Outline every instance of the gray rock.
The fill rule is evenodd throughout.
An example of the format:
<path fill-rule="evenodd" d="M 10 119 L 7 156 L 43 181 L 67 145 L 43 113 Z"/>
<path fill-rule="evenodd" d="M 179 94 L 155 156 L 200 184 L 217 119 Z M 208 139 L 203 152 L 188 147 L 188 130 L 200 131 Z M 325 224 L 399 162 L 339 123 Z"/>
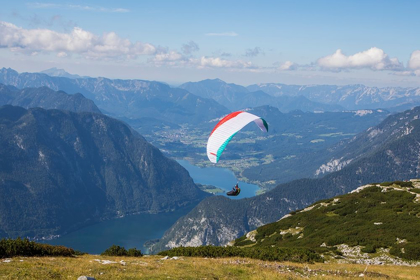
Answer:
<path fill-rule="evenodd" d="M 86 276 L 81 276 L 76 280 L 97 280 L 95 278 Z"/>

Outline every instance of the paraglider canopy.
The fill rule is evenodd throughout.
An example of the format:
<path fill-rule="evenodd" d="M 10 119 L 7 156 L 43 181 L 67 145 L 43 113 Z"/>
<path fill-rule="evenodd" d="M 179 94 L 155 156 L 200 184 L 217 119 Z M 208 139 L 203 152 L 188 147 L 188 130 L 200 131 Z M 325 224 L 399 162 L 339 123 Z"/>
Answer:
<path fill-rule="evenodd" d="M 222 153 L 229 142 L 235 134 L 249 123 L 254 121 L 259 128 L 264 132 L 268 132 L 268 126 L 266 121 L 260 117 L 247 112 L 242 111 L 238 111 L 229 114 L 217 123 L 210 135 L 207 144 L 207 155 L 210 161 L 217 164 Z"/>

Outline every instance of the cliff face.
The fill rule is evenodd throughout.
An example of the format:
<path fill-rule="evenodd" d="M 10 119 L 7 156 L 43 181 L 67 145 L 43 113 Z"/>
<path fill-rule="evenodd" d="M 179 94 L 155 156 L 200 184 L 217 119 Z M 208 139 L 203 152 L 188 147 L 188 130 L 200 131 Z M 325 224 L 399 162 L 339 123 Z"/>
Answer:
<path fill-rule="evenodd" d="M 331 158 L 316 170 L 315 175 L 321 175 L 340 170 L 350 163 L 367 156 L 377 149 L 399 140 L 401 138 L 410 135 L 417 124 L 416 120 L 419 119 L 420 113 L 420 107 L 416 107 L 411 110 L 392 115 L 387 118 L 378 125 L 370 128 L 359 134 L 347 141 L 342 141 L 328 149 L 328 153 Z"/>
<path fill-rule="evenodd" d="M 157 149 L 123 123 L 100 114 L 92 113 L 75 113 L 57 110 L 31 109 L 27 110 L 20 107 L 4 106 L 0 108 L 0 205 L 0 228 L 8 237 L 25 236 L 44 236 L 52 234 L 61 234 L 99 220 L 135 213 L 171 211 L 180 207 L 197 203 L 207 195 L 198 189 L 189 176 L 188 172 L 173 160 L 167 158 Z"/>

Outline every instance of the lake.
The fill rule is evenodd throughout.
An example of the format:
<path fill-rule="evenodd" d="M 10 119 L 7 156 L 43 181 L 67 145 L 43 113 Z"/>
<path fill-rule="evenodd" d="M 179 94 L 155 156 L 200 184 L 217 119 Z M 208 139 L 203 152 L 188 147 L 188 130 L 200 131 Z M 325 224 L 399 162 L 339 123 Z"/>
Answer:
<path fill-rule="evenodd" d="M 102 252 L 113 244 L 125 247 L 127 249 L 135 247 L 145 253 L 147 252 L 143 245 L 146 241 L 161 238 L 166 230 L 170 228 L 180 217 L 186 215 L 192 208 L 192 207 L 169 213 L 151 214 L 139 214 L 102 222 L 81 229 L 53 240 L 45 242 L 53 245 L 63 245 L 78 250 L 92 254 L 98 254 Z M 237 182 L 234 173 L 227 169 L 214 167 L 202 168 L 197 167 L 184 160 L 177 160 L 181 165 L 188 170 L 195 183 L 213 185 L 226 191 L 230 191 Z M 240 195 L 236 197 L 228 197 L 232 199 L 237 199 L 255 196 L 256 191 L 260 188 L 257 185 L 249 184 L 242 182 L 238 182 L 241 189 Z M 219 195 L 228 196 L 223 193 Z"/>
<path fill-rule="evenodd" d="M 228 197 L 232 199 L 238 199 L 256 196 L 256 192 L 260 189 L 257 185 L 245 183 L 245 182 L 238 181 L 233 172 L 225 168 L 211 167 L 201 168 L 193 165 L 185 160 L 176 160 L 180 164 L 189 172 L 195 183 L 199 183 L 205 185 L 212 185 L 224 190 L 227 192 L 231 190 L 235 185 L 238 182 L 241 192 L 239 196 L 228 196 L 224 193 L 217 194 Z"/>
<path fill-rule="evenodd" d="M 46 241 L 44 242 L 53 245 L 63 245 L 78 250 L 92 254 L 100 254 L 113 244 L 125 247 L 127 249 L 135 247 L 144 253 L 148 253 L 143 244 L 149 240 L 161 238 L 166 230 L 170 228 L 180 217 L 186 215 L 193 207 L 187 208 L 168 213 L 150 214 L 145 214 L 133 215 L 111 220 L 101 222 L 81 229 L 53 240 Z"/>

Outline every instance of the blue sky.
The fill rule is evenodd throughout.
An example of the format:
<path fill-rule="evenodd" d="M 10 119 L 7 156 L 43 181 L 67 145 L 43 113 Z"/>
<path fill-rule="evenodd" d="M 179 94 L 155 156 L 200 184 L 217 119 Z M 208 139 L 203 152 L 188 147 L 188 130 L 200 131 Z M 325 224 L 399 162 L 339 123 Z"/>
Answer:
<path fill-rule="evenodd" d="M 0 14 L 0 67 L 10 67 L 22 72 L 34 72 L 53 67 L 62 68 L 71 73 L 92 76 L 103 76 L 112 78 L 158 80 L 174 84 L 211 78 L 216 78 L 243 85 L 268 82 L 292 84 L 364 84 L 372 86 L 420 86 L 420 36 L 419 1 L 210 1 L 18 1 L 4 1 Z"/>

